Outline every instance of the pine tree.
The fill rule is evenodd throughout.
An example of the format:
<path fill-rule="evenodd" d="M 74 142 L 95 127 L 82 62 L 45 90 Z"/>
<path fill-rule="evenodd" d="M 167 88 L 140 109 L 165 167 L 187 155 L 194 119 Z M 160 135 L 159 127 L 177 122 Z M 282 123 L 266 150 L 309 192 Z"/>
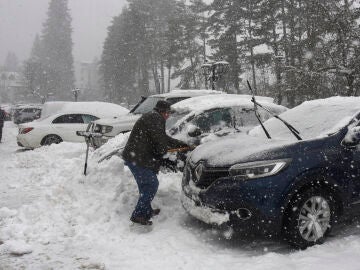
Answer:
<path fill-rule="evenodd" d="M 244 12 L 240 5 L 240 2 L 234 0 L 230 1 L 222 0 L 214 0 L 208 9 L 212 14 L 209 19 L 208 24 L 208 28 L 213 37 L 209 42 L 212 49 L 216 51 L 213 55 L 213 59 L 216 60 L 223 59 L 229 62 L 230 66 L 230 74 L 224 79 L 229 80 L 228 85 L 236 92 L 240 92 L 240 75 L 242 71 L 242 66 L 244 63 L 245 54 L 244 53 L 247 49 L 238 41 L 243 34 L 244 26 L 243 16 L 244 18 Z"/>
<path fill-rule="evenodd" d="M 24 77 L 27 90 L 34 95 L 38 97 L 46 94 L 47 84 L 48 86 L 46 71 L 41 61 L 42 57 L 41 56 L 42 51 L 41 48 L 41 41 L 39 35 L 36 35 L 33 44 L 31 52 L 29 59 L 25 61 L 22 72 Z"/>
<path fill-rule="evenodd" d="M 4 66 L 5 71 L 14 72 L 16 72 L 18 69 L 18 59 L 14 52 L 9 52 L 6 57 L 5 61 Z"/>
<path fill-rule="evenodd" d="M 47 14 L 47 20 L 43 25 L 43 29 L 41 39 L 41 63 L 46 73 L 47 79 L 47 84 L 46 89 L 41 90 L 46 91 L 53 92 L 55 96 L 70 99 L 72 95 L 71 91 L 74 86 L 74 77 L 73 64 L 72 47 L 73 45 L 71 35 L 72 31 L 71 24 L 71 19 L 68 8 L 68 0 L 50 0 L 49 7 Z"/>
<path fill-rule="evenodd" d="M 108 35 L 105 41 L 101 61 L 101 71 L 105 85 L 107 99 L 113 101 L 121 102 L 123 97 L 128 97 L 132 103 L 137 100 L 137 96 L 144 94 L 139 91 L 137 85 L 138 81 L 137 80 L 139 65 L 137 51 L 138 53 L 138 42 L 136 29 L 134 29 L 134 26 L 130 12 L 127 8 L 124 8 L 121 14 L 113 19 L 112 24 L 108 29 Z"/>
<path fill-rule="evenodd" d="M 40 38 L 38 34 L 36 34 L 31 51 L 30 55 L 30 59 L 34 60 L 35 61 L 41 61 L 41 53 L 42 51 L 41 46 L 41 42 Z"/>
<path fill-rule="evenodd" d="M 177 25 L 179 33 L 177 38 L 178 46 L 177 54 L 178 56 L 177 67 L 172 75 L 172 78 L 180 78 L 180 82 L 177 87 L 184 89 L 198 89 L 201 83 L 202 75 L 198 72 L 202 63 L 204 62 L 204 45 L 200 43 L 202 42 L 204 37 L 203 33 L 201 16 L 196 9 L 199 7 L 199 3 L 192 1 L 192 5 L 188 6 L 181 2 L 178 3 L 178 17 Z"/>

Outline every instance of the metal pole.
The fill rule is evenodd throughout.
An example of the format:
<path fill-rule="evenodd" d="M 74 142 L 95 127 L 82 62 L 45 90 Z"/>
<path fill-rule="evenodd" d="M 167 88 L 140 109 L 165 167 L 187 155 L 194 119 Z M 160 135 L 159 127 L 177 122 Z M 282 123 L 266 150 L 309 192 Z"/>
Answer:
<path fill-rule="evenodd" d="M 211 82 L 212 90 L 215 90 L 215 83 L 216 79 L 215 70 L 215 65 L 212 65 L 211 70 Z"/>

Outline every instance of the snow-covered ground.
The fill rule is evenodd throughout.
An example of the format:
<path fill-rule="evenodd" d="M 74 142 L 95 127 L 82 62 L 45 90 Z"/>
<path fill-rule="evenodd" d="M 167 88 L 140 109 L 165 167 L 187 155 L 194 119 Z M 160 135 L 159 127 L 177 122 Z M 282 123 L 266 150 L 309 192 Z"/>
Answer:
<path fill-rule="evenodd" d="M 217 229 L 203 224 L 189 217 L 180 205 L 181 173 L 159 174 L 160 186 L 153 205 L 162 209 L 160 215 L 154 219 L 152 229 L 147 231 L 129 222 L 129 216 L 137 199 L 137 188 L 130 172 L 123 164 L 122 160 L 116 156 L 99 164 L 97 162 L 103 150 L 91 152 L 87 176 L 82 176 L 85 154 L 85 144 L 63 143 L 25 152 L 16 146 L 17 127 L 8 121 L 4 128 L 4 137 L 0 147 L 0 270 L 23 269 L 243 269 L 314 269 L 318 270 L 343 269 L 360 269 L 360 229 L 356 223 L 342 226 L 325 244 L 302 251 L 291 250 L 286 244 L 273 241 L 233 234 L 228 228 Z"/>

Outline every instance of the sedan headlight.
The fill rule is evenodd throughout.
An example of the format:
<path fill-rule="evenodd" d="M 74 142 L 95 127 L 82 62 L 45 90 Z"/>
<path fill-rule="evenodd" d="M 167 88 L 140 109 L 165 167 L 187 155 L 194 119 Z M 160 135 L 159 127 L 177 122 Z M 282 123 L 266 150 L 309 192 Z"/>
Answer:
<path fill-rule="evenodd" d="M 291 159 L 282 159 L 280 160 L 273 160 L 259 161 L 246 163 L 236 164 L 230 167 L 229 171 L 231 176 L 235 176 L 244 179 L 249 179 L 265 177 L 277 174 L 279 172 L 285 168 L 291 161 Z"/>

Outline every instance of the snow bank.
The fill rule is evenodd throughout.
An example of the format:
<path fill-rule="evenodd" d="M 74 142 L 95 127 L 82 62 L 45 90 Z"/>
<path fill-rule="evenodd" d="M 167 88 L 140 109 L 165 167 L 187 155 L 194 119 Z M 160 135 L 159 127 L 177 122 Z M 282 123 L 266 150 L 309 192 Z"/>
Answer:
<path fill-rule="evenodd" d="M 8 241 L 7 241 L 1 245 L 0 246 L 0 255 L 8 253 L 9 254 L 19 256 L 31 253 L 32 251 L 32 247 L 23 241 L 21 240 L 10 240 Z"/>
<path fill-rule="evenodd" d="M 153 219 L 154 223 L 151 231 L 143 231 L 140 227 L 131 225 L 129 217 L 136 203 L 138 194 L 137 187 L 131 173 L 120 158 L 114 157 L 99 164 L 97 162 L 101 150 L 90 152 L 87 177 L 82 175 L 85 156 L 85 144 L 65 143 L 44 147 L 31 151 L 19 151 L 16 146 L 15 135 L 17 131 L 16 126 L 7 122 L 4 129 L 4 141 L 0 145 L 0 170 L 1 174 L 0 189 L 0 269 L 67 269 L 155 269 L 244 269 L 248 270 L 273 269 L 279 270 L 294 269 L 313 269 L 326 270 L 347 268 L 351 270 L 360 269 L 358 257 L 360 250 L 360 240 L 359 229 L 355 226 L 346 227 L 337 237 L 332 237 L 323 245 L 310 248 L 304 251 L 293 252 L 285 245 L 277 242 L 251 238 L 244 236 L 231 237 L 231 231 L 212 228 L 189 217 L 180 204 L 181 173 L 159 174 L 160 187 L 152 206 L 161 208 L 161 214 Z M 116 144 L 121 143 L 120 136 L 117 141 L 109 142 Z M 15 257 L 11 253 L 24 255 Z"/>

